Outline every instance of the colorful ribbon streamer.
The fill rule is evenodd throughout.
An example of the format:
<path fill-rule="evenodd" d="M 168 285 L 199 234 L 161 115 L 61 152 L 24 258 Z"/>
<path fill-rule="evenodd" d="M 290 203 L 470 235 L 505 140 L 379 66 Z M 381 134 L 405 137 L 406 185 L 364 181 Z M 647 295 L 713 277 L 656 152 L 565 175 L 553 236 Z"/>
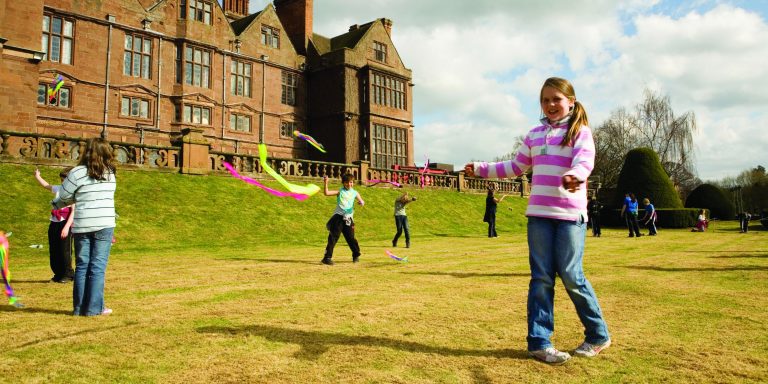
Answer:
<path fill-rule="evenodd" d="M 277 181 L 292 193 L 297 194 L 301 194 L 311 196 L 318 192 L 321 188 L 313 184 L 308 184 L 305 186 L 296 185 L 288 182 L 268 165 L 267 160 L 267 152 L 265 144 L 261 143 L 259 146 L 260 163 L 263 169 Z"/>
<path fill-rule="evenodd" d="M 368 180 L 368 184 L 369 182 L 371 184 L 367 186 L 369 187 L 382 183 L 388 183 L 394 185 L 394 186 L 399 188 L 402 187 L 402 184 L 392 181 L 382 180 L 378 179 L 374 179 L 372 180 Z"/>
<path fill-rule="evenodd" d="M 395 255 L 388 250 L 385 250 L 385 253 L 391 257 L 392 259 L 403 262 L 408 262 L 408 258 L 407 256 L 403 257 L 399 257 Z"/>
<path fill-rule="evenodd" d="M 56 93 L 60 90 L 64 83 L 64 78 L 60 75 L 58 75 L 51 84 L 49 88 L 48 93 L 49 103 L 55 103 L 55 97 Z"/>
<path fill-rule="evenodd" d="M 294 135 L 306 141 L 323 153 L 326 153 L 326 150 L 325 150 L 323 145 L 319 143 L 312 137 L 308 135 L 302 133 L 297 130 L 294 130 Z"/>
<path fill-rule="evenodd" d="M 232 165 L 226 162 L 221 162 L 224 166 L 230 173 L 234 177 L 242 180 L 247 183 L 254 185 L 260 188 L 273 195 L 280 197 L 292 197 L 297 200 L 300 201 L 306 200 L 310 195 L 295 193 L 278 191 L 265 186 L 257 181 L 253 179 L 239 174 Z"/>
<path fill-rule="evenodd" d="M 429 166 L 429 159 L 427 156 L 425 165 L 421 173 L 420 182 L 421 180 L 421 188 L 424 188 L 426 184 L 425 173 L 426 173 Z"/>
<path fill-rule="evenodd" d="M 10 286 L 11 274 L 9 268 L 9 243 L 4 232 L 0 231 L 0 265 L 1 263 L 0 270 L 4 284 L 4 292 L 9 300 L 9 304 L 19 308 L 24 306 L 19 302 L 11 285 Z"/>

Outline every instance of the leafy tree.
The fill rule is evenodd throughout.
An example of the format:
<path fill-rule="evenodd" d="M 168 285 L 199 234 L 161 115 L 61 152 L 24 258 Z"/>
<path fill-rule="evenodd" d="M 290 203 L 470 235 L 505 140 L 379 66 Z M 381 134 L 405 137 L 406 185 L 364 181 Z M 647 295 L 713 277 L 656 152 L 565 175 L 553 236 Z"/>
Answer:
<path fill-rule="evenodd" d="M 669 177 L 662 167 L 658 156 L 652 148 L 637 148 L 629 151 L 625 157 L 624 164 L 618 178 L 615 205 L 620 206 L 626 192 L 633 192 L 638 199 L 649 198 L 656 208 L 682 208 L 682 203 Z"/>
<path fill-rule="evenodd" d="M 663 96 L 646 89 L 644 101 L 637 105 L 633 114 L 622 107 L 613 112 L 609 118 L 594 130 L 596 150 L 596 162 L 593 175 L 600 176 L 605 186 L 610 187 L 618 184 L 617 174 L 622 167 L 624 156 L 631 148 L 645 147 L 650 148 L 658 154 L 662 167 L 684 194 L 700 182 L 696 176 L 696 172 L 693 162 L 694 158 L 693 135 L 697 130 L 695 115 L 690 111 L 678 116 L 673 112 L 669 96 Z"/>
<path fill-rule="evenodd" d="M 757 167 L 741 172 L 737 177 L 729 176 L 717 181 L 711 183 L 727 191 L 735 206 L 737 213 L 745 210 L 749 211 L 753 214 L 768 210 L 768 175 L 764 166 L 758 165 Z"/>
<path fill-rule="evenodd" d="M 709 209 L 713 218 L 728 219 L 734 218 L 736 214 L 736 207 L 724 190 L 712 184 L 702 184 L 692 191 L 686 200 L 685 205 L 686 208 L 704 208 Z"/>

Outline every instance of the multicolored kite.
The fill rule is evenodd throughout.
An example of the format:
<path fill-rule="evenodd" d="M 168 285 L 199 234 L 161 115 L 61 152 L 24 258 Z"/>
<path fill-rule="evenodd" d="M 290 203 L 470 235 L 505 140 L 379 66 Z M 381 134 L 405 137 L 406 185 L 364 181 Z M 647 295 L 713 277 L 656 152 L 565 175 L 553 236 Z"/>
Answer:
<path fill-rule="evenodd" d="M 306 141 L 317 149 L 323 153 L 326 153 L 326 150 L 325 150 L 323 145 L 319 143 L 312 137 L 308 135 L 302 133 L 297 130 L 293 130 L 295 131 L 293 132 L 295 136 L 305 140 Z"/>
<path fill-rule="evenodd" d="M 18 300 L 13 289 L 10 284 L 11 276 L 9 268 L 9 243 L 4 232 L 0 231 L 0 265 L 0 273 L 2 277 L 4 285 L 4 293 L 9 299 L 9 304 L 19 308 L 24 307 Z"/>
<path fill-rule="evenodd" d="M 320 190 L 319 186 L 312 184 L 308 184 L 305 186 L 296 185 L 288 182 L 273 169 L 270 166 L 267 161 L 267 150 L 265 144 L 261 143 L 259 146 L 260 163 L 263 169 L 277 181 L 292 193 L 297 194 L 303 194 L 308 196 L 312 196 Z"/>
<path fill-rule="evenodd" d="M 391 257 L 392 259 L 403 262 L 408 262 L 408 258 L 407 256 L 403 257 L 399 257 L 395 255 L 388 250 L 385 250 L 385 253 Z"/>
<path fill-rule="evenodd" d="M 273 195 L 280 197 L 292 197 L 297 200 L 300 201 L 307 199 L 309 195 L 287 192 L 278 191 L 265 186 L 257 181 L 253 179 L 239 174 L 232 165 L 226 162 L 221 162 L 224 166 L 234 177 L 242 180 L 248 183 L 256 186 L 264 190 Z"/>
<path fill-rule="evenodd" d="M 56 104 L 56 95 L 64 84 L 64 80 L 62 76 L 58 75 L 51 84 L 48 89 L 48 94 L 49 104 Z"/>

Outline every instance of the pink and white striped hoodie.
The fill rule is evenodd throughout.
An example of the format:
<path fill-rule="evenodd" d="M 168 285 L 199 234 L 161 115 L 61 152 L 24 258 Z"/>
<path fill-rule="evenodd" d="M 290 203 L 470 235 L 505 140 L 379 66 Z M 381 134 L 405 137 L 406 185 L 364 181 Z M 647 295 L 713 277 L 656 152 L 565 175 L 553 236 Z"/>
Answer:
<path fill-rule="evenodd" d="M 569 116 L 551 125 L 546 118 L 541 120 L 542 125 L 534 128 L 527 134 L 514 159 L 495 163 L 478 162 L 474 163 L 475 174 L 485 178 L 504 178 L 520 176 L 532 166 L 531 194 L 525 216 L 531 216 L 576 221 L 580 218 L 587 221 L 587 198 L 586 183 L 573 194 L 562 188 L 562 177 L 567 174 L 585 182 L 594 167 L 595 149 L 591 129 L 583 125 L 574 139 L 573 146 L 564 146 L 560 145 L 568 129 Z"/>

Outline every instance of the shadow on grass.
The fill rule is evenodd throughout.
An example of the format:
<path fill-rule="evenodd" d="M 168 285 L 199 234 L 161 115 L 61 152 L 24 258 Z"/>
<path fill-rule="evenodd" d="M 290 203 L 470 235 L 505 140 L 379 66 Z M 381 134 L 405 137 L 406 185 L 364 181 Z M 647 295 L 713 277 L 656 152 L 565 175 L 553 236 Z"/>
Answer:
<path fill-rule="evenodd" d="M 722 267 L 668 267 L 646 266 L 622 266 L 625 268 L 666 272 L 716 272 L 739 271 L 768 271 L 768 266 L 744 266 Z"/>
<path fill-rule="evenodd" d="M 241 258 L 220 258 L 217 260 L 232 261 L 247 261 L 254 262 L 277 263 L 290 263 L 303 264 L 307 264 L 311 265 L 320 264 L 320 258 L 316 261 L 297 260 L 287 259 L 274 259 L 252 258 L 245 258 L 239 257 Z"/>
<path fill-rule="evenodd" d="M 444 276 L 450 276 L 458 278 L 487 277 L 530 277 L 530 273 L 481 273 L 459 272 L 401 272 L 407 274 L 427 275 Z"/>
<path fill-rule="evenodd" d="M 329 349 L 330 345 L 384 347 L 409 352 L 435 354 L 446 356 L 467 356 L 524 359 L 528 358 L 527 351 L 523 350 L 504 349 L 492 350 L 463 349 L 446 347 L 434 346 L 413 342 L 373 336 L 352 336 L 336 333 L 313 331 L 306 331 L 262 325 L 238 326 L 207 326 L 197 328 L 197 332 L 229 335 L 258 336 L 274 342 L 300 344 L 301 350 L 295 354 L 296 358 L 308 360 L 316 360 Z"/>
<path fill-rule="evenodd" d="M 476 234 L 457 234 L 437 233 L 431 233 L 432 236 L 441 237 L 448 237 L 465 238 L 486 237 Z"/>
<path fill-rule="evenodd" d="M 53 284 L 51 280 L 50 279 L 46 280 L 27 280 L 13 279 L 11 283 L 13 284 L 18 283 L 22 283 L 41 284 Z"/>
<path fill-rule="evenodd" d="M 138 324 L 138 321 L 130 321 L 120 325 L 116 325 L 108 327 L 104 327 L 84 329 L 76 332 L 72 332 L 64 334 L 59 334 L 54 337 L 42 338 L 25 343 L 14 347 L 6 348 L 6 350 L 14 350 L 21 349 L 50 341 L 63 340 L 73 337 L 86 334 L 91 334 L 99 332 L 103 332 L 126 327 Z"/>
<path fill-rule="evenodd" d="M 17 308 L 9 305 L 0 307 L 0 312 L 18 312 L 37 313 L 41 313 L 57 315 L 63 315 L 72 316 L 72 310 L 60 310 L 41 308 L 25 307 L 21 308 Z M 18 300 L 23 304 L 23 299 Z"/>
<path fill-rule="evenodd" d="M 745 254 L 735 255 L 710 256 L 709 258 L 768 258 L 768 253 L 760 253 L 750 254 L 745 252 Z M 735 253 L 733 252 L 727 252 L 730 253 Z"/>

